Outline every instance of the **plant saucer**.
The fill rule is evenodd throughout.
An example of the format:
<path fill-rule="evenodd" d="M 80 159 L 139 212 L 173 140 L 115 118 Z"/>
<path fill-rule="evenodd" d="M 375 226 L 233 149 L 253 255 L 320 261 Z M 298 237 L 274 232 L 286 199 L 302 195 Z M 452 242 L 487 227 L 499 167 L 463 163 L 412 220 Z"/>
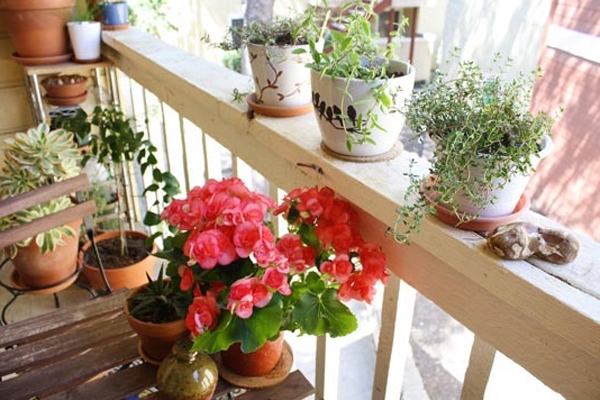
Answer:
<path fill-rule="evenodd" d="M 71 60 L 72 54 L 70 53 L 55 56 L 39 57 L 25 57 L 19 56 L 16 52 L 11 55 L 12 59 L 19 63 L 23 65 L 48 65 L 55 64 Z"/>
<path fill-rule="evenodd" d="M 67 106 L 76 105 L 81 103 L 85 101 L 87 97 L 87 90 L 83 94 L 72 97 L 48 97 L 46 94 L 44 97 L 47 103 L 52 105 L 59 106 Z"/>
<path fill-rule="evenodd" d="M 434 204 L 436 212 L 435 217 L 445 223 L 462 230 L 483 231 L 490 231 L 499 226 L 513 222 L 521 218 L 530 208 L 530 197 L 524 193 L 521 196 L 513 212 L 507 215 L 492 217 L 480 217 L 462 223 L 459 218 L 451 208 L 440 204 Z M 426 199 L 433 204 L 435 193 L 424 191 Z"/>
<path fill-rule="evenodd" d="M 158 360 L 151 357 L 146 354 L 143 349 L 142 344 L 140 339 L 137 344 L 137 350 L 139 354 L 145 362 L 151 365 L 156 366 L 160 366 L 162 360 Z"/>
<path fill-rule="evenodd" d="M 310 103 L 306 105 L 291 107 L 284 107 L 270 106 L 263 104 L 257 103 L 256 96 L 253 92 L 252 94 L 248 95 L 246 100 L 248 104 L 253 110 L 259 114 L 272 117 L 293 117 L 303 115 L 308 113 L 313 110 L 313 105 Z"/>
<path fill-rule="evenodd" d="M 280 383 L 286 379 L 290 372 L 293 364 L 293 353 L 289 344 L 284 340 L 282 354 L 280 359 L 272 371 L 265 375 L 261 376 L 244 376 L 236 374 L 225 367 L 221 360 L 220 354 L 216 354 L 214 357 L 215 362 L 217 365 L 220 377 L 234 386 L 250 389 L 255 389 L 264 388 L 276 385 Z"/>
<path fill-rule="evenodd" d="M 112 25 L 102 25 L 102 30 L 111 31 L 115 31 L 126 30 L 130 28 L 130 23 L 124 23 L 126 24 Z"/>

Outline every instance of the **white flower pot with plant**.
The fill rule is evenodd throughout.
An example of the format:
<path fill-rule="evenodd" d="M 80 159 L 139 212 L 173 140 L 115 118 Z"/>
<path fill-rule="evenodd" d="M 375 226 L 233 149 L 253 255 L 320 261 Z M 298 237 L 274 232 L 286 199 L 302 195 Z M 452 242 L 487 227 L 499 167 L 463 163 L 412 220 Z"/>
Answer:
<path fill-rule="evenodd" d="M 77 0 L 73 9 L 71 20 L 67 23 L 67 27 L 76 62 L 92 62 L 100 59 L 101 31 L 101 26 L 100 22 L 95 20 L 98 14 L 97 6 L 94 2 L 94 8 L 90 8 L 86 0 Z"/>
<path fill-rule="evenodd" d="M 415 93 L 405 111 L 408 125 L 417 137 L 423 140 L 428 137 L 433 140 L 433 154 L 426 178 L 409 172 L 411 183 L 405 194 L 405 204 L 399 208 L 396 223 L 396 240 L 407 242 L 410 232 L 416 232 L 424 217 L 435 214 L 447 223 L 449 214 L 455 226 L 465 229 L 489 230 L 500 224 L 508 223 L 519 215 L 518 204 L 524 205 L 521 199 L 530 177 L 538 164 L 552 149 L 550 137 L 554 120 L 544 111 L 534 115 L 529 110 L 533 86 L 540 73 L 537 69 L 528 74 L 520 73 L 509 75 L 510 59 L 503 63 L 497 54 L 492 68 L 485 72 L 473 61 L 459 61 L 456 74 L 452 76 L 439 70 L 421 92 Z M 486 224 L 475 224 L 482 219 Z"/>
<path fill-rule="evenodd" d="M 323 42 L 318 40 L 319 28 L 314 22 L 316 17 L 314 8 L 308 8 L 304 13 L 296 16 L 281 16 L 269 21 L 256 20 L 241 26 L 234 25 L 229 28 L 226 38 L 215 46 L 225 50 L 247 50 L 254 84 L 254 93 L 248 96 L 248 104 L 259 114 L 277 117 L 285 117 L 305 114 L 311 111 L 310 70 L 305 66 L 310 60 L 309 41 Z"/>
<path fill-rule="evenodd" d="M 374 32 L 371 24 L 376 15 L 370 4 L 355 0 L 343 6 L 338 17 L 333 18 L 334 25 L 340 30 L 331 30 L 323 52 L 311 43 L 311 80 L 313 105 L 320 130 L 323 136 L 324 145 L 335 154 L 360 157 L 377 156 L 390 152 L 396 146 L 401 147 L 398 138 L 404 124 L 405 117 L 400 111 L 412 94 L 415 74 L 414 67 L 405 62 L 392 59 L 395 53 L 393 41 L 383 50 L 377 42 L 378 35 Z"/>

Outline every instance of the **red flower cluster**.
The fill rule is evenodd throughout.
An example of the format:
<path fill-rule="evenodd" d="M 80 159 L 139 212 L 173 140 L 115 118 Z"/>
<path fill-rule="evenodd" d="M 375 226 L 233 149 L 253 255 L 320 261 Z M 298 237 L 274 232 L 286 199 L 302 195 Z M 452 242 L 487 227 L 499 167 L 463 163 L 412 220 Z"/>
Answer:
<path fill-rule="evenodd" d="M 237 177 L 220 181 L 210 180 L 206 185 L 192 189 L 187 198 L 173 201 L 162 213 L 162 218 L 184 235 L 185 241 L 181 249 L 187 261 L 177 269 L 181 291 L 193 291 L 194 299 L 188 310 L 186 324 L 194 336 L 215 329 L 221 312 L 225 310 L 243 320 L 250 319 L 257 310 L 269 306 L 276 293 L 279 298 L 291 297 L 294 286 L 304 281 L 308 271 L 316 271 L 326 286 L 338 291 L 338 298 L 343 301 L 354 299 L 371 303 L 377 282 L 386 282 L 388 275 L 385 268 L 386 257 L 377 245 L 365 242 L 359 232 L 357 215 L 349 202 L 335 197 L 335 193 L 329 188 L 296 189 L 289 193 L 279 208 L 272 199 L 251 191 Z M 277 239 L 269 227 L 269 219 L 282 213 L 288 221 L 290 232 Z M 294 301 L 287 301 L 285 307 L 294 308 Z M 229 280 L 222 277 L 227 274 L 234 277 Z"/>

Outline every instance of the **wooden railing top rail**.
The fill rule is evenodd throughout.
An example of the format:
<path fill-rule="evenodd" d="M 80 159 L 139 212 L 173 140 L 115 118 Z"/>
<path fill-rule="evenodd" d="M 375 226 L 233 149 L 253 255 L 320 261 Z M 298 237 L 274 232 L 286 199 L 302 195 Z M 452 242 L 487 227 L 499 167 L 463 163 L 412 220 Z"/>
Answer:
<path fill-rule="evenodd" d="M 501 261 L 484 249 L 484 239 L 476 233 L 451 228 L 432 218 L 424 222 L 421 234 L 414 236 L 411 246 L 397 244 L 386 232 L 395 219 L 395 211 L 409 182 L 404 175 L 416 154 L 405 151 L 394 159 L 370 164 L 346 162 L 331 157 L 320 150 L 320 137 L 313 114 L 293 118 L 279 119 L 256 116 L 250 119 L 247 104 L 232 102 L 234 88 L 244 93 L 252 87 L 248 78 L 204 60 L 132 28 L 126 31 L 103 33 L 103 53 L 120 69 L 215 139 L 275 184 L 285 190 L 304 185 L 328 185 L 363 209 L 369 235 L 383 242 L 390 259 L 389 267 L 397 275 L 433 301 L 484 340 L 525 368 L 553 389 L 570 398 L 600 398 L 600 283 L 600 246 L 591 240 L 583 238 L 579 257 L 574 263 L 559 267 L 542 262 Z M 526 218 L 553 224 L 531 211 Z M 417 168 L 426 168 L 426 162 L 420 159 Z"/>

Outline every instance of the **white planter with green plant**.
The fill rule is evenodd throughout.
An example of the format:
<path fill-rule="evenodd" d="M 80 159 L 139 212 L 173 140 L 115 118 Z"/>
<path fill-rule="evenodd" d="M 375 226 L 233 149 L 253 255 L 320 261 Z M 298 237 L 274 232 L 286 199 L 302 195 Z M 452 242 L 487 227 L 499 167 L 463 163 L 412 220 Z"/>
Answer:
<path fill-rule="evenodd" d="M 485 72 L 473 61 L 459 61 L 456 74 L 450 77 L 446 72 L 437 71 L 434 78 L 419 92 L 414 94 L 406 110 L 407 123 L 419 140 L 433 139 L 433 153 L 427 177 L 409 172 L 411 183 L 405 195 L 405 204 L 399 208 L 396 224 L 396 238 L 400 241 L 407 241 L 410 233 L 417 231 L 423 218 L 436 213 L 436 208 L 445 207 L 455 216 L 458 227 L 465 226 L 468 222 L 484 217 L 492 220 L 488 227 L 492 228 L 494 219 L 512 216 L 529 180 L 540 160 L 548 154 L 553 146 L 550 137 L 554 119 L 543 111 L 534 115 L 529 110 L 533 86 L 541 70 L 533 70 L 529 74 L 519 73 L 512 78 L 508 73 L 510 61 L 503 62 L 498 54 L 494 59 L 494 67 Z M 451 59 L 456 60 L 459 52 Z"/>
<path fill-rule="evenodd" d="M 87 0 L 77 0 L 74 6 L 70 21 L 67 23 L 67 27 L 76 62 L 92 62 L 100 59 L 101 37 L 101 23 L 95 20 L 99 11 L 95 2 L 93 8 L 89 6 Z"/>
<path fill-rule="evenodd" d="M 270 21 L 253 21 L 241 26 L 234 25 L 229 28 L 226 39 L 216 45 L 220 48 L 226 50 L 247 50 L 254 83 L 254 93 L 248 97 L 248 102 L 258 113 L 273 116 L 285 116 L 300 115 L 311 111 L 310 71 L 305 65 L 310 61 L 309 46 L 310 41 L 322 43 L 319 39 L 320 30 L 315 21 L 314 8 L 308 8 L 304 13 L 296 16 L 284 16 L 276 17 Z M 286 109 L 295 109 L 295 111 L 286 111 Z"/>
<path fill-rule="evenodd" d="M 405 62 L 393 59 L 395 54 L 393 41 L 383 50 L 377 40 L 379 35 L 373 31 L 372 22 L 376 20 L 376 15 L 371 5 L 358 0 L 345 4 L 341 9 L 340 16 L 333 18 L 334 24 L 339 30 L 331 30 L 324 52 L 311 44 L 311 75 L 312 97 L 315 113 L 326 147 L 336 153 L 349 156 L 376 156 L 389 152 L 395 145 L 400 146 L 398 138 L 404 124 L 404 115 L 400 112 L 406 101 L 412 94 L 415 72 L 414 67 Z"/>

